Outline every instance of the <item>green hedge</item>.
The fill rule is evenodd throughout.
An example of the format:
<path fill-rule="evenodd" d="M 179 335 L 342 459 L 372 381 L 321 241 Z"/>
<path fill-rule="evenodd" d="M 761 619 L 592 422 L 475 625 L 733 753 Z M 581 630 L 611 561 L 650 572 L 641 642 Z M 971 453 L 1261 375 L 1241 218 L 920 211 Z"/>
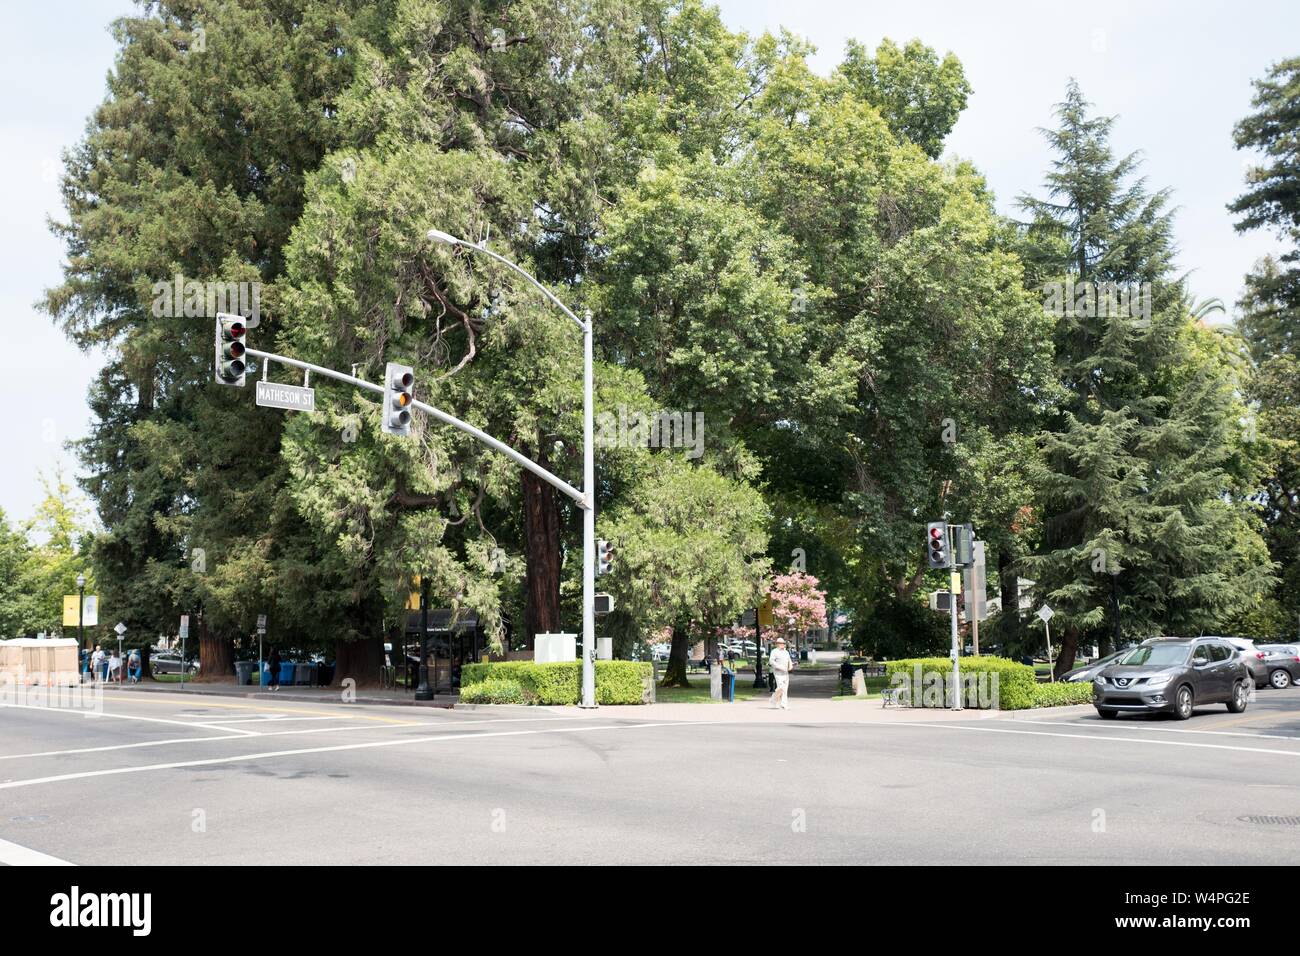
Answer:
<path fill-rule="evenodd" d="M 1057 682 L 1035 684 L 1033 707 L 1045 707 L 1092 703 L 1094 695 L 1091 682 Z"/>
<path fill-rule="evenodd" d="M 530 695 L 523 688 L 518 681 L 501 677 L 489 677 L 483 680 L 469 684 L 463 684 L 460 691 L 460 701 L 466 703 L 503 704 L 525 704 L 529 702 Z"/>
<path fill-rule="evenodd" d="M 963 706 L 974 708 L 997 708 L 1003 710 L 1027 709 L 1035 706 L 1037 684 L 1033 668 L 1009 659 L 987 656 L 972 656 L 960 658 L 960 672 L 964 689 Z M 913 690 L 912 706 L 947 707 L 946 690 L 951 678 L 952 662 L 946 657 L 906 659 L 886 662 L 887 687 L 895 687 L 895 674 L 902 672 L 912 677 L 913 684 L 916 667 L 920 665 L 922 684 Z M 942 691 L 937 690 L 939 685 L 930 674 L 938 674 L 942 679 Z M 995 695 L 993 691 L 993 675 L 997 678 Z"/>
<path fill-rule="evenodd" d="M 531 702 L 548 705 L 575 705 L 580 701 L 581 665 L 579 661 L 539 664 L 529 661 L 506 661 L 483 664 L 465 664 L 462 669 L 462 688 L 493 679 L 504 679 L 517 682 L 526 697 L 531 696 Z M 603 705 L 642 704 L 644 682 L 653 676 L 653 665 L 648 662 L 614 661 L 597 661 L 595 667 L 597 703 Z"/>

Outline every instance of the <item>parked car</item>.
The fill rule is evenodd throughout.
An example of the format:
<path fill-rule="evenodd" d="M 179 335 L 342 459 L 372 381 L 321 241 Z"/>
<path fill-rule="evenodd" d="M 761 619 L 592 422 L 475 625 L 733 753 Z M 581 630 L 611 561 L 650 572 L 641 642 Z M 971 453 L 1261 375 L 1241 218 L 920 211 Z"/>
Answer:
<path fill-rule="evenodd" d="M 182 674 L 182 659 L 179 653 L 173 651 L 153 652 L 149 659 L 153 675 L 168 674 Z M 200 667 L 199 661 L 194 659 L 185 660 L 184 672 L 191 677 L 198 674 Z"/>
<path fill-rule="evenodd" d="M 1225 703 L 1230 712 L 1242 713 L 1248 705 L 1252 675 L 1239 649 L 1220 638 L 1175 638 L 1163 637 L 1146 640 L 1100 671 L 1094 680 L 1094 705 L 1101 718 L 1112 719 L 1123 713 L 1170 713 L 1180 720 L 1191 718 L 1195 705 Z"/>
<path fill-rule="evenodd" d="M 1264 662 L 1269 674 L 1269 685 L 1277 689 L 1284 689 L 1300 680 L 1300 645 L 1277 644 L 1279 645 L 1260 645 L 1258 649 L 1265 654 Z"/>
<path fill-rule="evenodd" d="M 1265 654 L 1257 647 L 1252 639 L 1233 637 L 1221 637 L 1217 639 L 1223 640 L 1238 649 L 1249 669 L 1257 689 L 1270 686 L 1269 677 L 1269 670 L 1264 662 Z"/>
<path fill-rule="evenodd" d="M 1115 661 L 1127 652 L 1127 648 L 1099 658 L 1089 664 L 1071 669 L 1059 679 L 1064 682 L 1084 682 L 1093 680 L 1099 671 L 1109 664 Z"/>

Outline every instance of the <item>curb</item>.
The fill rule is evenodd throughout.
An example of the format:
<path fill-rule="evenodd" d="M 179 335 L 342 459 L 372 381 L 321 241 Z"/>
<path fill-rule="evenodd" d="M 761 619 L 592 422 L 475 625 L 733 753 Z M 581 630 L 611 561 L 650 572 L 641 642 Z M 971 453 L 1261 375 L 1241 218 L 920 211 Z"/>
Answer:
<path fill-rule="evenodd" d="M 113 688 L 107 689 L 118 693 L 139 694 L 169 693 L 190 694 L 197 696 L 216 696 L 265 701 L 282 700 L 297 702 L 394 706 L 435 707 L 441 709 L 452 709 L 459 706 L 451 696 L 442 701 L 417 701 L 410 697 L 403 699 L 358 695 L 349 701 L 342 700 L 342 691 L 336 694 L 314 694 L 309 696 L 293 693 L 277 696 L 270 692 L 236 689 L 236 684 L 225 690 L 221 685 L 206 685 L 204 690 L 186 690 L 191 684 L 182 685 L 177 684 L 175 689 L 161 687 L 157 689 L 137 687 L 137 689 Z"/>

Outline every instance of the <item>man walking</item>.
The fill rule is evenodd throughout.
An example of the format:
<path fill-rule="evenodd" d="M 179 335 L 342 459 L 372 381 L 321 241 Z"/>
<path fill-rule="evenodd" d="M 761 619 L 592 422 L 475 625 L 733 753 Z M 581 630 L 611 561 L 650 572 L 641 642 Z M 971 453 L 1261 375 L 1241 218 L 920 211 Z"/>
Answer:
<path fill-rule="evenodd" d="M 770 706 L 788 710 L 788 695 L 789 675 L 792 664 L 791 658 L 786 648 L 784 638 L 778 637 L 769 658 L 769 670 L 775 677 L 775 689 L 772 694 Z"/>

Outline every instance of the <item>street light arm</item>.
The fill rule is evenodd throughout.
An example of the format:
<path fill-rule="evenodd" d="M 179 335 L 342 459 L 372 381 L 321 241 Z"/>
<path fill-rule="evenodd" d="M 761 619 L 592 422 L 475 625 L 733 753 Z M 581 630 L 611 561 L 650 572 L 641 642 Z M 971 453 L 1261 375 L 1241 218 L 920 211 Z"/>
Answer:
<path fill-rule="evenodd" d="M 482 245 L 475 244 L 452 236 L 439 230 L 430 230 L 428 236 L 435 241 L 472 250 L 486 255 L 502 264 L 523 278 L 542 293 L 548 300 L 558 308 L 584 331 L 588 331 L 588 324 L 577 316 L 540 281 L 516 264 Z"/>

